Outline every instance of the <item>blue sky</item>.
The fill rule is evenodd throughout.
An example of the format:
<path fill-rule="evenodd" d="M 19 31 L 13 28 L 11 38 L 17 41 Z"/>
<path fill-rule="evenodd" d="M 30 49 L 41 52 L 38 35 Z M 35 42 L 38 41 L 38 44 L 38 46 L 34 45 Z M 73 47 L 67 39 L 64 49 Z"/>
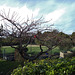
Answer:
<path fill-rule="evenodd" d="M 39 17 L 40 18 L 43 14 L 43 16 L 45 19 L 46 20 L 51 20 L 51 23 L 54 23 L 54 27 L 61 31 L 66 32 L 64 33 L 71 34 L 73 32 L 75 32 L 75 0 L 0 0 L 0 10 L 4 8 L 6 9 L 11 8 L 12 10 L 12 7 L 14 11 L 20 12 L 21 16 L 27 16 L 27 15 L 31 17 L 33 13 L 34 17 Z"/>

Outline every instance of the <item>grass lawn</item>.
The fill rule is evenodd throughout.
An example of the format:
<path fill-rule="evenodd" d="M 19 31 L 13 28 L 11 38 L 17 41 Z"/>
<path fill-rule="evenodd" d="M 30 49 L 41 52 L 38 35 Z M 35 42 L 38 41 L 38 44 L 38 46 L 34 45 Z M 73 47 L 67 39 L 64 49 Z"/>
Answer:
<path fill-rule="evenodd" d="M 8 53 L 12 53 L 16 50 L 15 49 L 10 47 L 11 46 L 3 46 L 1 49 L 3 54 L 3 50 L 5 50 L 6 55 Z"/>
<path fill-rule="evenodd" d="M 40 52 L 40 50 L 39 45 L 29 45 L 27 46 L 29 51 L 27 52 L 29 53 L 38 54 L 36 53 Z M 1 50 L 2 50 L 2 54 L 4 49 L 6 53 L 12 53 L 16 50 L 15 49 L 10 47 L 11 46 L 3 46 Z M 57 53 L 61 52 L 60 51 L 59 47 L 57 47 L 50 51 L 51 54 Z M 47 47 L 43 46 L 42 47 L 44 51 L 47 50 Z M 75 47 L 74 47 L 70 50 L 75 51 Z"/>
<path fill-rule="evenodd" d="M 30 46 L 29 44 L 28 49 L 29 50 L 28 53 L 31 53 L 36 54 L 41 51 L 39 45 L 32 45 Z M 45 52 L 47 49 L 47 47 L 46 46 L 42 46 L 42 48 Z"/>
<path fill-rule="evenodd" d="M 75 47 L 74 48 L 73 46 L 72 51 L 75 51 Z"/>
<path fill-rule="evenodd" d="M 27 52 L 30 53 L 36 53 L 40 52 L 40 50 L 39 45 L 30 45 L 27 47 L 29 51 Z M 11 46 L 3 46 L 1 49 L 3 54 L 4 49 L 5 51 L 5 53 L 12 53 L 16 50 L 15 49 L 10 47 Z M 44 51 L 48 49 L 44 46 L 42 47 L 44 50 Z"/>

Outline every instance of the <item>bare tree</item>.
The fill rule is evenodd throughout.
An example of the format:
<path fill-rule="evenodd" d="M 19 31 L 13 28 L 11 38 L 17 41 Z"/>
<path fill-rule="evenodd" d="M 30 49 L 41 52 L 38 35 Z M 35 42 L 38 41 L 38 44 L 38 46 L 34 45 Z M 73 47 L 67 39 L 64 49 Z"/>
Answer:
<path fill-rule="evenodd" d="M 37 32 L 38 31 L 42 32 L 43 31 L 47 30 L 51 31 L 52 30 L 51 27 L 53 25 L 47 25 L 48 21 L 44 21 L 43 17 L 40 18 L 36 20 L 32 18 L 31 17 L 31 21 L 28 17 L 26 21 L 23 19 L 21 20 L 19 16 L 18 16 L 16 12 L 12 12 L 14 13 L 11 15 L 10 14 L 10 9 L 6 15 L 6 12 L 5 11 L 1 11 L 0 16 L 1 20 L 0 21 L 4 22 L 3 23 L 4 34 L 7 38 L 9 35 L 11 42 L 11 47 L 17 49 L 23 58 L 26 59 L 33 60 L 37 58 L 44 53 L 45 53 L 51 50 L 55 47 L 57 46 L 57 41 L 55 41 L 55 39 L 57 35 L 58 34 L 52 33 L 54 34 L 50 34 L 51 37 L 46 36 L 46 40 L 45 38 L 42 39 L 38 38 L 42 36 L 40 35 L 36 35 L 36 39 L 42 42 L 44 46 L 47 46 L 49 48 L 45 51 L 43 51 L 42 46 L 42 44 L 40 44 L 40 51 L 37 55 L 33 57 L 28 55 L 27 51 L 28 51 L 27 45 L 28 47 L 28 45 L 31 41 L 33 37 Z M 15 37 L 17 42 L 18 40 L 19 42 L 19 43 L 17 47 L 13 46 L 12 43 L 12 42 Z M 50 40 L 50 43 L 53 43 L 51 46 L 46 44 L 45 41 L 49 42 Z M 29 38 L 28 42 L 25 42 L 25 43 L 23 46 L 24 40 L 27 38 Z"/>

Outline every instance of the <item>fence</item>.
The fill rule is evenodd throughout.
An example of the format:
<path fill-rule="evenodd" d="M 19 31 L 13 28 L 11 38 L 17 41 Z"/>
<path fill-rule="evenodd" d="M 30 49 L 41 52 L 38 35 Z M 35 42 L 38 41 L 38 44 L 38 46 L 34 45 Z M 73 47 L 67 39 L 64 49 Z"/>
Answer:
<path fill-rule="evenodd" d="M 0 58 L 4 58 L 2 59 L 7 60 L 13 61 L 14 59 L 14 53 L 5 53 L 5 49 L 2 54 L 1 52 L 0 54 Z"/>

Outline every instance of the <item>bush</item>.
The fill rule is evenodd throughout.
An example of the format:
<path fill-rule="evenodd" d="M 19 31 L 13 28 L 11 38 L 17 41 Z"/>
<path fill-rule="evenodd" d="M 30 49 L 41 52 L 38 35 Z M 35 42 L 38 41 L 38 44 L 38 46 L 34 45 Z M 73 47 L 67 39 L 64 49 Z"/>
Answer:
<path fill-rule="evenodd" d="M 19 68 L 14 69 L 11 75 L 73 75 L 75 71 L 75 64 L 74 66 L 75 62 L 75 57 L 71 58 L 73 59 L 64 58 L 66 59 L 52 59 L 54 60 L 50 59 L 41 60 L 38 62 L 33 63 L 31 62 L 25 62 L 23 67 L 21 66 L 17 67 Z"/>
<path fill-rule="evenodd" d="M 17 67 L 19 67 L 17 66 L 22 63 L 14 61 L 9 61 L 1 60 L 0 58 L 0 75 L 10 75 L 13 69 Z"/>

